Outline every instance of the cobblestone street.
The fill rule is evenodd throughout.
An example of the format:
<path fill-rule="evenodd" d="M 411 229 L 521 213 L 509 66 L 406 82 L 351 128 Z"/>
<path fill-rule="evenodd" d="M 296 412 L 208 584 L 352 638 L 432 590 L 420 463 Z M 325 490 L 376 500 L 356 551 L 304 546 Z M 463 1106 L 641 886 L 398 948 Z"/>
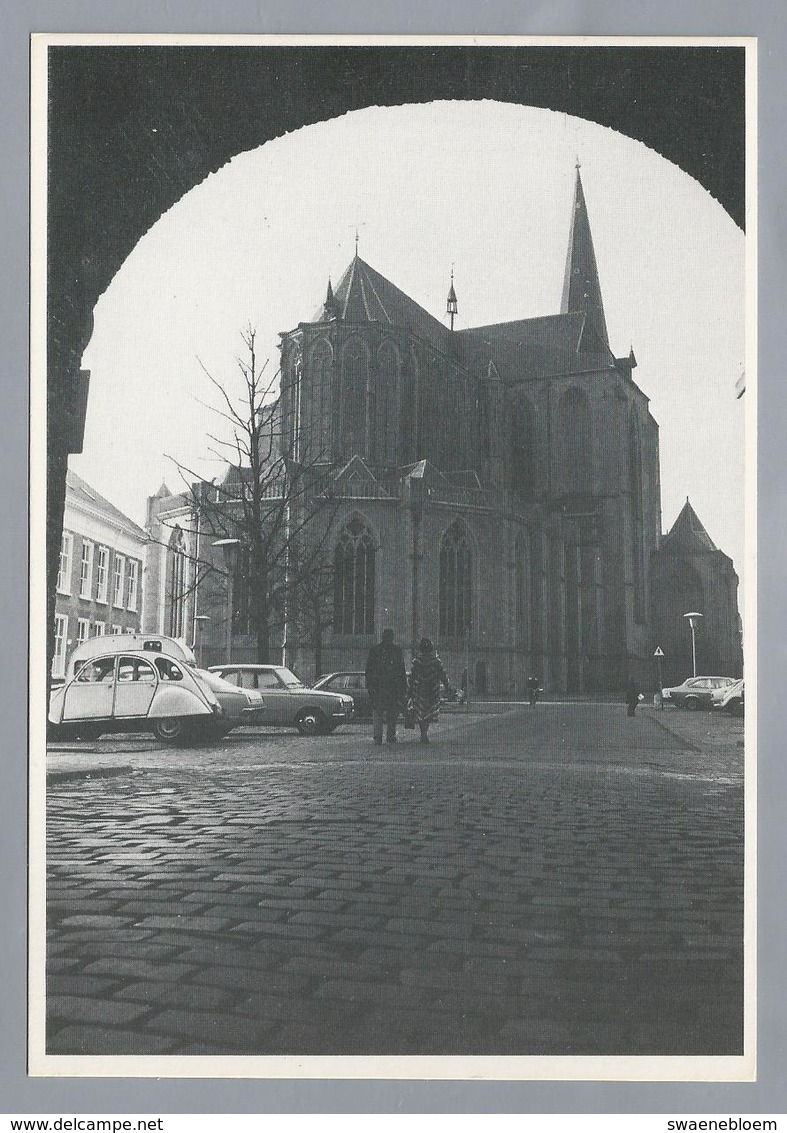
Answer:
<path fill-rule="evenodd" d="M 400 729 L 397 746 L 373 747 L 369 728 L 357 724 L 323 739 L 245 730 L 210 748 L 167 750 L 145 736 L 53 749 L 48 760 L 48 1054 L 738 1054 L 742 1053 L 743 723 L 702 713 L 641 711 L 630 721 L 622 705 L 556 703 L 443 716 L 427 748 Z"/>

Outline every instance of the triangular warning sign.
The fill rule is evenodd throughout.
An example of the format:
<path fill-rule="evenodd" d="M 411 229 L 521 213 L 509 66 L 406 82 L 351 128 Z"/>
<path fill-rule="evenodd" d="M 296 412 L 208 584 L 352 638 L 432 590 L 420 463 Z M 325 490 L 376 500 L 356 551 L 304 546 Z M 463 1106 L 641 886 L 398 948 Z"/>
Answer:
<path fill-rule="evenodd" d="M 655 651 L 653 656 L 656 657 L 664 657 L 665 655 L 663 651 L 660 646 L 658 646 Z"/>

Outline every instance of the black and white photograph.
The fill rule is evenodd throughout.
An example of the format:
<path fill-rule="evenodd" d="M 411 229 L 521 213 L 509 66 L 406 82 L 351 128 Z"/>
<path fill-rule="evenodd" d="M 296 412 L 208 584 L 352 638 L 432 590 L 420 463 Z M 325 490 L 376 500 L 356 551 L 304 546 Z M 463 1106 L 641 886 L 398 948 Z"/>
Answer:
<path fill-rule="evenodd" d="M 756 128 L 750 112 L 757 71 L 755 40 L 218 38 L 41 35 L 32 40 L 31 809 L 30 1067 L 33 1074 L 95 1075 L 751 1081 L 755 1074 L 754 547 Z"/>

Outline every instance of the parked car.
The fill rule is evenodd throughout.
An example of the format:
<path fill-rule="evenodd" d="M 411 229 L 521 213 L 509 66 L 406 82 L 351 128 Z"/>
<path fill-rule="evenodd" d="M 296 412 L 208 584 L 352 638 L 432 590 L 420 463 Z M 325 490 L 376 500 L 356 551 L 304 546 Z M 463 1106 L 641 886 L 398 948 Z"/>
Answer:
<path fill-rule="evenodd" d="M 339 672 L 322 676 L 314 684 L 314 689 L 349 694 L 353 699 L 356 718 L 370 719 L 373 715 L 368 691 L 366 687 L 366 681 L 365 672 Z"/>
<path fill-rule="evenodd" d="M 743 716 L 745 711 L 745 698 L 744 679 L 740 679 L 725 688 L 722 694 L 713 706 L 735 716 Z"/>
<path fill-rule="evenodd" d="M 716 700 L 721 696 L 726 688 L 734 682 L 736 678 L 717 676 L 700 676 L 686 679 L 681 685 L 662 689 L 662 696 L 665 702 L 689 709 L 711 708 Z"/>
<path fill-rule="evenodd" d="M 206 672 L 197 669 L 190 648 L 178 640 L 154 635 L 125 634 L 89 639 L 75 649 L 69 661 L 64 683 L 51 692 L 48 721 L 55 735 L 95 738 L 105 732 L 149 731 L 165 742 L 176 744 L 190 738 L 219 738 L 239 723 L 250 701 L 242 702 L 235 689 L 219 690 Z"/>
<path fill-rule="evenodd" d="M 355 716 L 360 719 L 372 719 L 372 710 L 368 691 L 366 687 L 366 677 L 364 671 L 346 671 L 324 675 L 317 680 L 313 687 L 317 689 L 335 692 L 347 692 L 352 696 L 355 707 Z M 451 687 L 447 689 L 441 687 L 440 698 L 442 703 L 464 703 L 464 692 Z"/>
<path fill-rule="evenodd" d="M 352 696 L 308 687 L 287 667 L 273 665 L 228 663 L 223 665 L 211 666 L 209 671 L 217 674 L 231 684 L 247 691 L 256 691 L 261 695 L 263 703 L 256 715 L 256 722 L 280 726 L 295 726 L 303 735 L 328 734 L 353 718 L 354 704 Z"/>

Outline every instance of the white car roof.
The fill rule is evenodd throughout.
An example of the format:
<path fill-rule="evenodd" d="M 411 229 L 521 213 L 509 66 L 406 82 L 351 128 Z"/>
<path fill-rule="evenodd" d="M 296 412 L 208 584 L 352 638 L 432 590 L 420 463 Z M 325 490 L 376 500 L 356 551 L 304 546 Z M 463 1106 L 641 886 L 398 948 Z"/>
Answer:
<path fill-rule="evenodd" d="M 164 656 L 195 666 L 196 662 L 193 652 L 184 641 L 154 634 L 133 633 L 131 634 L 105 635 L 88 639 L 76 648 L 69 659 L 67 679 L 86 661 L 96 657 L 122 653 L 143 653 L 151 657 Z"/>

